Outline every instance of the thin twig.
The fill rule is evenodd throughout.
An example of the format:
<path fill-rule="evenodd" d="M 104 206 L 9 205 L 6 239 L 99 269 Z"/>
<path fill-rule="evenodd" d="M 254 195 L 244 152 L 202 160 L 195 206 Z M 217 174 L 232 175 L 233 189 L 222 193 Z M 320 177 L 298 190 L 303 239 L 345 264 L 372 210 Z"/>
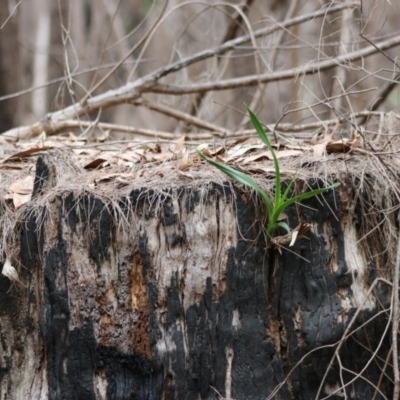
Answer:
<path fill-rule="evenodd" d="M 369 110 L 374 111 L 378 109 L 384 102 L 393 89 L 397 86 L 399 82 L 398 81 L 400 78 L 400 73 L 397 73 L 390 82 L 388 82 L 379 89 L 374 99 L 371 100 L 371 101 L 366 108 Z M 360 120 L 359 124 L 361 125 L 365 124 L 368 118 L 368 115 L 366 115 Z"/>
<path fill-rule="evenodd" d="M 13 9 L 9 14 L 9 15 L 6 19 L 2 24 L 0 27 L 0 30 L 4 28 L 4 27 L 10 19 L 13 16 L 17 9 L 19 7 L 23 0 L 21 0 L 16 4 L 15 4 Z"/>
<path fill-rule="evenodd" d="M 389 362 L 390 356 L 391 358 L 392 349 L 393 348 L 391 348 L 388 353 L 386 358 L 385 361 L 382 371 L 380 375 L 379 380 L 376 386 L 379 390 L 380 387 L 384 376 L 386 376 L 385 371 Z M 376 390 L 372 399 L 370 400 L 375 400 L 378 394 L 378 391 Z"/>
<path fill-rule="evenodd" d="M 385 311 L 381 311 L 360 326 L 356 328 L 352 331 L 350 330 L 352 325 L 355 321 L 361 311 L 361 308 L 375 287 L 380 281 L 385 283 L 390 286 L 392 286 L 391 282 L 388 281 L 382 278 L 375 279 L 367 293 L 361 306 L 356 310 L 356 314 L 352 318 L 341 339 L 337 342 L 331 344 L 325 345 L 315 348 L 311 350 L 300 359 L 286 375 L 284 380 L 276 386 L 272 392 L 267 398 L 267 400 L 271 400 L 275 398 L 275 397 L 279 391 L 285 384 L 291 375 L 303 362 L 308 356 L 319 350 L 330 348 L 334 348 L 336 345 L 341 347 L 345 340 L 346 340 L 357 331 L 367 324 L 373 319 Z M 325 380 L 328 370 L 327 370 L 325 375 L 323 379 Z M 320 393 L 320 392 L 317 393 L 316 400 Z"/>
<path fill-rule="evenodd" d="M 236 15 L 231 19 L 226 31 L 223 39 L 222 44 L 234 39 L 235 38 L 240 27 L 241 14 L 236 12 Z M 191 115 L 195 115 L 202 102 L 204 97 L 206 93 L 202 92 L 203 93 L 198 93 L 193 102 L 190 112 Z M 237 6 L 243 8 L 243 13 L 248 13 L 252 4 L 254 0 L 245 0 L 244 4 Z M 217 61 L 217 66 L 221 63 L 219 58 Z"/>
<path fill-rule="evenodd" d="M 336 357 L 344 343 L 344 338 L 347 337 L 350 331 L 353 324 L 356 320 L 362 309 L 362 307 L 368 298 L 372 293 L 375 287 L 379 282 L 384 280 L 377 277 L 373 282 L 364 298 L 364 300 L 360 306 L 357 309 L 351 320 L 346 328 L 341 340 L 338 344 L 328 366 L 322 379 L 315 399 L 318 399 L 321 393 L 323 386 Z"/>
<path fill-rule="evenodd" d="M 105 76 L 93 87 L 88 92 L 81 101 L 81 105 L 85 105 L 88 99 L 95 90 L 96 90 L 109 79 L 111 75 L 113 75 L 118 68 L 126 62 L 129 58 L 146 40 L 151 33 L 157 28 L 158 24 L 162 17 L 168 4 L 168 0 L 166 0 L 162 10 L 159 16 L 155 22 L 151 27 L 132 48 Z"/>
<path fill-rule="evenodd" d="M 392 80 L 384 85 L 378 92 L 376 96 L 369 104 L 367 108 L 372 111 L 377 109 L 386 99 L 394 87 L 398 84 L 398 80 L 400 77 L 400 72 L 398 72 Z M 360 37 L 362 38 L 373 46 L 376 47 L 375 43 L 366 36 L 363 33 L 366 25 L 362 27 L 363 21 L 363 5 L 364 7 L 363 1 L 361 1 L 360 8 L 361 21 L 360 28 Z M 391 57 L 386 53 L 379 51 L 387 58 L 396 66 L 400 69 L 400 67 L 396 60 Z M 360 124 L 365 124 L 369 116 L 365 116 L 360 122 Z"/>
<path fill-rule="evenodd" d="M 189 126 L 191 125 L 211 131 L 216 132 L 228 132 L 225 128 L 219 126 L 205 121 L 199 118 L 194 116 L 160 104 L 142 99 L 137 100 L 132 103 L 136 106 L 143 106 L 147 108 L 171 117 L 184 122 Z"/>
<path fill-rule="evenodd" d="M 275 65 L 277 58 L 279 45 L 281 44 L 284 37 L 287 32 L 287 29 L 281 29 L 278 34 L 273 47 L 270 51 L 269 58 L 269 71 L 275 70 Z M 265 93 L 266 85 L 258 85 L 256 92 L 254 94 L 251 102 L 249 108 L 255 112 L 257 111 L 257 108 Z M 291 1 L 284 18 L 284 21 L 289 20 L 292 18 L 298 6 L 298 0 Z M 248 119 L 246 115 L 242 120 L 240 126 L 246 125 Z"/>

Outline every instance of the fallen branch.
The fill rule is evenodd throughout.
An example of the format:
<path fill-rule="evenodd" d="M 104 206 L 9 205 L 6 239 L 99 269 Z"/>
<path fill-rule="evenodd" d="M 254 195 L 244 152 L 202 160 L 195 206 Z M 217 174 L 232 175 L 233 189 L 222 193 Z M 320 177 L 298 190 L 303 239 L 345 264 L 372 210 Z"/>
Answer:
<path fill-rule="evenodd" d="M 176 140 L 181 134 L 134 127 L 130 126 L 92 121 L 87 121 L 72 119 L 66 119 L 57 121 L 48 120 L 43 122 L 39 122 L 29 126 L 24 126 L 12 129 L 0 135 L 1 141 L 15 141 L 30 138 L 39 135 L 44 132 L 49 136 L 72 129 L 99 129 L 153 137 L 155 138 Z M 192 125 L 212 132 L 192 132 L 184 133 L 187 139 L 200 141 L 209 140 L 217 138 L 222 139 L 235 139 L 257 134 L 254 129 L 250 129 L 234 131 L 226 130 L 218 126 L 201 120 L 188 114 L 151 102 L 143 101 L 139 99 L 136 105 L 141 105 L 183 121 L 190 122 Z M 314 135 L 310 131 L 337 125 L 342 122 L 356 118 L 367 116 L 381 116 L 384 112 L 371 112 L 366 110 L 360 112 L 345 114 L 337 118 L 304 124 L 279 123 L 278 125 L 272 124 L 265 125 L 265 131 L 270 132 L 276 131 L 280 133 L 289 135 L 293 138 L 299 138 L 303 139 Z M 395 114 L 393 115 L 400 119 L 399 115 Z"/>
<path fill-rule="evenodd" d="M 164 139 L 175 140 L 182 136 L 181 134 L 147 129 L 109 123 L 91 121 L 73 120 L 68 120 L 58 121 L 54 123 L 38 123 L 31 126 L 20 127 L 12 130 L 0 137 L 7 141 L 15 141 L 21 139 L 26 139 L 45 132 L 47 136 L 53 135 L 73 129 L 100 129 L 105 131 L 122 132 L 122 133 L 135 134 L 143 136 Z M 212 139 L 215 135 L 208 133 L 188 133 L 184 135 L 189 139 L 193 140 L 194 139 L 203 140 Z M 226 132 L 220 135 L 226 137 L 230 132 Z"/>

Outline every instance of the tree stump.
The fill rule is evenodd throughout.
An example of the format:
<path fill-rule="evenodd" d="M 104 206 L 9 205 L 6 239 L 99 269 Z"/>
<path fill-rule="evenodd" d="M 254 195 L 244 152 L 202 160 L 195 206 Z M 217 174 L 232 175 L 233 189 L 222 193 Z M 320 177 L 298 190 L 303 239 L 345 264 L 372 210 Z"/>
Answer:
<path fill-rule="evenodd" d="M 291 247 L 266 250 L 262 227 L 262 215 L 253 196 L 243 189 L 227 184 L 211 183 L 197 187 L 160 188 L 156 191 L 139 188 L 113 203 L 84 192 L 55 194 L 51 201 L 38 201 L 52 185 L 43 185 L 51 175 L 51 168 L 43 161 L 38 162 L 34 195 L 36 207 L 26 207 L 24 219 L 15 227 L 15 248 L 4 255 L 18 271 L 24 286 L 13 283 L 4 276 L 0 276 L 0 399 L 29 399 L 79 400 L 104 399 L 312 399 L 316 398 L 383 399 L 393 391 L 388 318 L 391 293 L 390 285 L 377 279 L 382 268 L 380 256 L 373 258 L 359 242 L 361 214 L 354 192 L 346 185 L 286 210 L 290 227 L 296 226 L 300 218 L 313 226 L 309 233 Z M 380 250 L 377 242 L 370 242 L 372 252 Z M 3 204 L 0 214 L 8 210 Z"/>

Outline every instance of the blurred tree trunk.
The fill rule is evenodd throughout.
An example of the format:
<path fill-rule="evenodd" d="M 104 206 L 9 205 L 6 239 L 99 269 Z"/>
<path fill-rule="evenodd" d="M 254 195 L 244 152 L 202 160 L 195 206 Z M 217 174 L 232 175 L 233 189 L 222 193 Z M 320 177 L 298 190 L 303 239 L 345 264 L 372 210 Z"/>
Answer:
<path fill-rule="evenodd" d="M 36 3 L 37 17 L 35 45 L 35 53 L 33 63 L 33 87 L 45 86 L 40 89 L 36 90 L 32 93 L 32 111 L 36 120 L 42 120 L 48 109 L 47 94 L 49 89 L 45 85 L 49 79 L 48 75 L 49 61 L 50 30 L 51 24 L 51 6 L 52 2 L 49 0 L 41 0 Z"/>
<path fill-rule="evenodd" d="M 7 0 L 2 2 L 0 9 L 0 25 L 4 25 L 0 31 L 0 96 L 3 96 L 14 93 L 20 89 L 21 75 L 21 71 L 19 57 L 19 53 L 18 18 L 16 13 L 10 17 L 10 13 L 13 9 L 13 3 Z M 18 109 L 18 98 L 5 100 L 1 102 L 0 113 L 0 132 L 3 132 L 13 127 L 17 123 Z"/>

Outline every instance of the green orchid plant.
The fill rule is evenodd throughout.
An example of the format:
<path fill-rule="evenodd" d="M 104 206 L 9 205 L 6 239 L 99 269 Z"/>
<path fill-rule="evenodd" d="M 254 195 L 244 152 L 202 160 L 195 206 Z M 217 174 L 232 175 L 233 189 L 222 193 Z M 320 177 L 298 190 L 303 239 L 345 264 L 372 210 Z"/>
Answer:
<path fill-rule="evenodd" d="M 275 173 L 275 183 L 274 196 L 270 197 L 268 193 L 263 190 L 257 182 L 248 175 L 224 164 L 208 158 L 200 151 L 196 149 L 197 155 L 236 181 L 245 185 L 256 191 L 262 198 L 267 214 L 267 221 L 264 233 L 268 245 L 270 243 L 277 228 L 281 227 L 290 233 L 290 229 L 287 223 L 282 221 L 280 217 L 286 208 L 295 203 L 319 195 L 339 186 L 341 183 L 336 183 L 327 187 L 313 190 L 291 197 L 289 195 L 296 178 L 296 174 L 291 180 L 282 193 L 282 184 L 279 161 L 271 144 L 261 123 L 254 113 L 248 107 L 247 109 L 251 121 L 257 133 L 270 152 L 273 158 Z"/>

